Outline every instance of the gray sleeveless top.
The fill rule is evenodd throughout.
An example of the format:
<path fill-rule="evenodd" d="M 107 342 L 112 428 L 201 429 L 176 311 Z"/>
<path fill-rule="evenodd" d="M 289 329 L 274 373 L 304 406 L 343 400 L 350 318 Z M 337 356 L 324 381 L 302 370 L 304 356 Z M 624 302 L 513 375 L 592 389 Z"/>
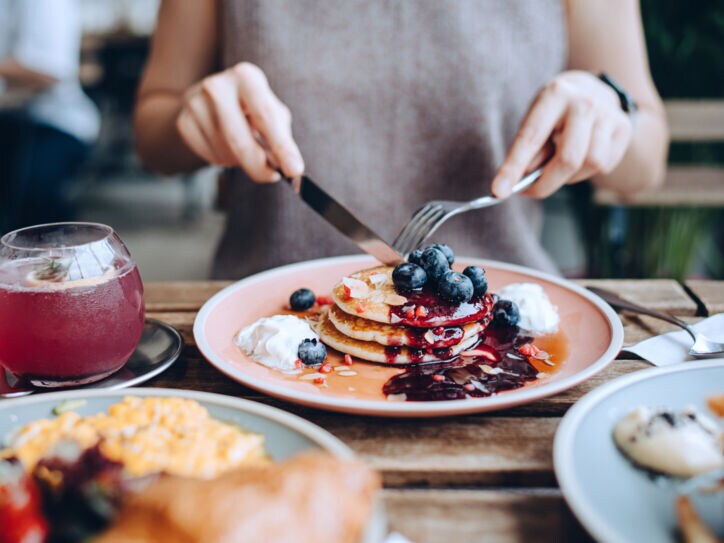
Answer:
<path fill-rule="evenodd" d="M 566 66 L 565 12 L 560 0 L 219 0 L 223 66 L 247 60 L 262 67 L 276 93 L 292 110 L 294 135 L 304 156 L 307 173 L 386 239 L 392 240 L 416 208 L 431 199 L 467 200 L 489 193 L 491 180 L 530 103 L 541 86 Z M 228 188 L 228 220 L 212 271 L 215 278 L 238 278 L 266 268 L 311 258 L 354 253 L 360 250 L 305 206 L 284 183 L 259 186 L 238 170 Z M 434 240 L 450 244 L 457 254 L 502 260 L 550 271 L 556 269 L 538 241 L 542 218 L 540 203 L 524 197 L 514 197 L 502 205 L 453 218 L 436 233 Z"/>

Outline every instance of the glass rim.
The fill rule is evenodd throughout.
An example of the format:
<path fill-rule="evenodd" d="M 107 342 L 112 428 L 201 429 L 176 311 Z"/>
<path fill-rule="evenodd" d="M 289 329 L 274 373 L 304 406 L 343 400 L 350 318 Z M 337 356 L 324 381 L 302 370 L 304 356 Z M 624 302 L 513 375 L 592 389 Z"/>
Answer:
<path fill-rule="evenodd" d="M 95 228 L 105 233 L 102 237 L 92 241 L 81 243 L 65 245 L 57 249 L 71 249 L 81 247 L 107 239 L 115 234 L 114 228 L 101 223 L 86 221 L 67 221 L 65 222 L 45 223 L 21 228 L 7 233 L 0 237 L 0 245 L 4 246 L 10 249 L 22 251 L 47 251 L 49 247 L 36 247 L 15 245 L 12 242 L 19 234 L 26 233 L 39 229 L 53 227 L 61 227 L 68 226 L 85 227 L 89 229 Z"/>

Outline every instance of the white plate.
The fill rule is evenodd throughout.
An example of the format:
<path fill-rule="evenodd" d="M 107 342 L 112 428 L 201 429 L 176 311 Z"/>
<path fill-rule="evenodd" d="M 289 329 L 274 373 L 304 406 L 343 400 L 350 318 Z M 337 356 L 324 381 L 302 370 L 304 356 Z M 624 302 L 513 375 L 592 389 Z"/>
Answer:
<path fill-rule="evenodd" d="M 715 359 L 664 368 L 652 368 L 618 378 L 588 393 L 567 412 L 557 431 L 554 446 L 554 467 L 559 484 L 568 503 L 578 518 L 596 540 L 613 543 L 675 542 L 676 521 L 674 503 L 679 486 L 676 480 L 651 477 L 648 473 L 633 466 L 616 447 L 611 434 L 615 424 L 630 411 L 641 405 L 677 409 L 692 405 L 704 413 L 710 414 L 706 406 L 706 397 L 724 393 L 724 359 Z M 724 528 L 724 514 L 717 519 L 706 513 L 714 504 L 707 502 L 706 510 L 700 511 L 708 522 L 719 523 L 711 526 L 721 532 Z M 719 501 L 719 511 L 724 511 L 724 493 L 719 493 L 715 499 Z"/>
<path fill-rule="evenodd" d="M 312 449 L 322 450 L 342 458 L 351 458 L 354 454 L 345 444 L 325 430 L 297 416 L 276 408 L 252 401 L 211 393 L 159 388 L 130 388 L 123 390 L 73 390 L 5 400 L 0 403 L 0 448 L 5 443 L 9 435 L 23 425 L 39 419 L 53 417 L 52 409 L 64 400 L 85 400 L 85 404 L 73 410 L 83 416 L 97 414 L 127 396 L 152 397 L 179 397 L 197 401 L 209 410 L 210 414 L 217 419 L 236 424 L 246 430 L 264 435 L 266 450 L 274 461 L 282 461 L 297 453 Z M 382 540 L 385 530 L 385 518 L 382 506 L 378 504 L 375 514 L 370 521 L 364 543 L 375 543 Z"/>

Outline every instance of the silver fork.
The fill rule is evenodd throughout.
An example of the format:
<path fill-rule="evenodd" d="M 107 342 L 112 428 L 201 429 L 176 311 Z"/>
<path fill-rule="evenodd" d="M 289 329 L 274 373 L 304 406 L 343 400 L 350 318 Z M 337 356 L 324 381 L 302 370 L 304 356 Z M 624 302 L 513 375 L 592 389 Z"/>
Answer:
<path fill-rule="evenodd" d="M 472 210 L 493 206 L 505 201 L 490 195 L 467 202 L 439 200 L 429 202 L 417 210 L 395 240 L 392 247 L 406 258 L 413 251 L 421 245 L 446 221 L 454 216 Z M 523 191 L 531 185 L 540 177 L 543 167 L 540 167 L 521 179 L 512 189 L 513 194 Z"/>

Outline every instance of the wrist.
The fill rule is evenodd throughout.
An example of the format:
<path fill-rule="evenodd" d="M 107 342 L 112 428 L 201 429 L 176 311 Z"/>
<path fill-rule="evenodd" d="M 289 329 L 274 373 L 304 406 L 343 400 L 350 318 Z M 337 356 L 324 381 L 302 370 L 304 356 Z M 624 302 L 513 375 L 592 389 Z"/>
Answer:
<path fill-rule="evenodd" d="M 604 71 L 598 75 L 598 79 L 612 90 L 616 95 L 620 109 L 627 114 L 633 125 L 635 127 L 636 123 L 636 119 L 638 112 L 638 105 L 633 96 L 623 89 L 619 83 L 606 73 Z"/>

